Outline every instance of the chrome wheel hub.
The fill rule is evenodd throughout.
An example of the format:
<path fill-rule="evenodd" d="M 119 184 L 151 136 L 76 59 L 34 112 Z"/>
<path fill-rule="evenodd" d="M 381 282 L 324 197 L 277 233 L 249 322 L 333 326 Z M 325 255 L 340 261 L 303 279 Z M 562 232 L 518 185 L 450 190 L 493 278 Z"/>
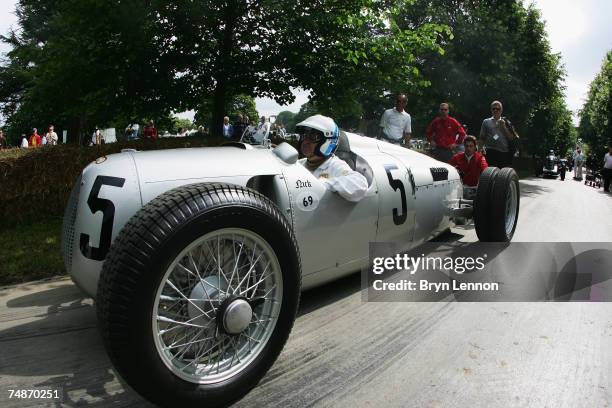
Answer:
<path fill-rule="evenodd" d="M 228 304 L 224 309 L 222 316 L 222 326 L 226 333 L 234 335 L 238 334 L 247 329 L 252 318 L 252 308 L 248 301 L 244 299 L 235 299 L 228 303 Z"/>

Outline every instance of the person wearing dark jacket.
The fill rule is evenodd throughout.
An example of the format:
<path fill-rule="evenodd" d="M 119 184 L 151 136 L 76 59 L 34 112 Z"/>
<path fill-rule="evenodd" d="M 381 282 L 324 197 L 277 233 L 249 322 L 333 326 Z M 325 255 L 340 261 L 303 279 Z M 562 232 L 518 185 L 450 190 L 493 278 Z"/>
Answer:
<path fill-rule="evenodd" d="M 561 181 L 564 181 L 567 169 L 566 168 L 566 164 L 564 161 L 560 160 L 558 165 L 558 169 Z"/>

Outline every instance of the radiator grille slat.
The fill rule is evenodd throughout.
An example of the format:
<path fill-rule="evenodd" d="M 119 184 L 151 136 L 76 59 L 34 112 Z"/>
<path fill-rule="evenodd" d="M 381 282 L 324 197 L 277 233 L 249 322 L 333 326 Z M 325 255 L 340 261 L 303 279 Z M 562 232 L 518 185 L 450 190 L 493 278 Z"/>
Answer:
<path fill-rule="evenodd" d="M 448 169 L 441 167 L 436 167 L 434 168 L 430 168 L 430 171 L 432 175 L 433 179 L 434 182 L 439 181 L 443 181 L 448 180 Z"/>
<path fill-rule="evenodd" d="M 63 220 L 62 235 L 62 250 L 66 271 L 70 274 L 72 262 L 72 250 L 74 246 L 74 230 L 77 212 L 79 195 L 80 191 L 82 177 L 80 174 L 73 186 L 66 208 Z"/>

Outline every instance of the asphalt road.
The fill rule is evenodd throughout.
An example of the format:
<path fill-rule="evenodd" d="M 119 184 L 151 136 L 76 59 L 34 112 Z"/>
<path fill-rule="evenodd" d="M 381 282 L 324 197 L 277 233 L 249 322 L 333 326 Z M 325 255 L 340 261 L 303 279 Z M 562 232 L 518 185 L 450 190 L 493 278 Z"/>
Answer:
<path fill-rule="evenodd" d="M 360 276 L 355 275 L 329 285 L 304 293 L 299 315 L 287 345 L 276 363 L 258 387 L 236 405 L 242 407 L 288 407 L 316 406 L 352 407 L 607 407 L 612 404 L 612 303 L 362 303 L 360 293 Z M 0 288 L 0 407 L 53 406 L 142 407 L 151 406 L 118 380 L 104 351 L 97 329 L 92 301 L 84 298 L 68 279 Z M 612 241 L 612 196 L 571 180 L 530 179 L 522 182 L 520 217 L 515 241 Z M 9 398 L 10 389 L 58 389 L 64 402 Z M 453 231 L 458 242 L 473 242 L 476 238 L 472 226 L 465 226 Z"/>

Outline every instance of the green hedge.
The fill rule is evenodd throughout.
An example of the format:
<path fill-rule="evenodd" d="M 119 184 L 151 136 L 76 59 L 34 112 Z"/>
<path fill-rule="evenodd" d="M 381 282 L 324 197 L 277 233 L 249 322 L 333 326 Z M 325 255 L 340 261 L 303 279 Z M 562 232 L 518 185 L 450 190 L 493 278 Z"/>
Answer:
<path fill-rule="evenodd" d="M 170 138 L 154 141 L 142 140 L 109 144 L 95 147 L 81 147 L 69 145 L 50 146 L 33 149 L 15 149 L 0 151 L 0 229 L 23 223 L 33 222 L 47 217 L 62 216 L 73 184 L 84 167 L 99 157 L 119 152 L 125 148 L 133 148 L 139 150 L 148 150 L 220 145 L 225 140 L 217 138 L 204 139 L 191 137 L 189 138 Z"/>
<path fill-rule="evenodd" d="M 34 223 L 21 224 L 11 228 L 0 229 L 0 286 L 31 281 L 66 274 L 61 254 L 60 243 L 62 221 L 61 217 L 47 217 Z"/>

